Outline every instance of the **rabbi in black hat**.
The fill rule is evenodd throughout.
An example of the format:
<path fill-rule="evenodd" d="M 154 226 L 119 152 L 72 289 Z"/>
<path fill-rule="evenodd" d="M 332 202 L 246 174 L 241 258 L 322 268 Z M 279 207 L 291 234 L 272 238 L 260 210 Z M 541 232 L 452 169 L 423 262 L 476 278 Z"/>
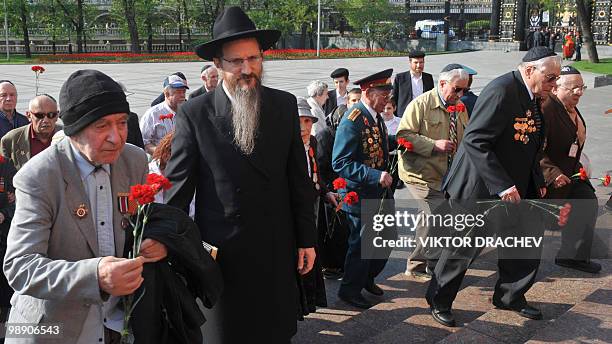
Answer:
<path fill-rule="evenodd" d="M 333 112 L 336 108 L 342 105 L 347 106 L 348 102 L 348 92 L 347 87 L 349 83 L 349 73 L 348 69 L 344 68 L 337 68 L 329 75 L 333 80 L 335 88 L 328 91 L 328 98 L 324 106 L 324 110 L 326 116 Z"/>
<path fill-rule="evenodd" d="M 510 217 L 504 219 L 504 225 L 497 229 L 498 234 L 512 232 L 514 236 L 541 236 L 543 228 L 537 212 L 529 210 L 525 203 L 518 204 L 521 199 L 538 199 L 546 196 L 546 187 L 539 161 L 539 154 L 543 148 L 545 123 L 540 108 L 540 100 L 547 98 L 559 77 L 560 71 L 560 58 L 548 48 L 540 46 L 529 50 L 517 70 L 505 74 L 491 81 L 480 94 L 461 143 L 442 186 L 443 190 L 451 200 L 499 199 L 517 205 L 508 208 Z M 529 305 L 524 295 L 534 282 L 540 259 L 540 248 L 522 252 L 517 248 L 498 248 L 499 257 L 521 257 L 525 259 L 498 258 L 499 275 L 492 301 L 496 307 L 513 311 L 526 318 L 542 319 L 541 311 Z M 468 253 L 473 259 L 449 259 L 438 262 L 427 293 L 427 300 L 431 308 L 431 313 L 435 320 L 446 326 L 455 326 L 455 321 L 450 309 L 470 262 L 482 251 L 477 249 Z"/>
<path fill-rule="evenodd" d="M 308 176 L 303 143 L 301 138 L 296 98 L 290 93 L 262 86 L 263 52 L 273 46 L 281 34 L 276 30 L 258 30 L 246 14 L 238 7 L 228 7 L 220 14 L 213 27 L 213 40 L 196 47 L 195 51 L 201 58 L 213 62 L 222 73 L 221 85 L 214 90 L 189 101 L 178 109 L 171 157 L 165 170 L 174 186 L 164 194 L 169 204 L 187 210 L 195 193 L 195 219 L 204 240 L 218 247 L 218 259 L 225 282 L 225 290 L 219 302 L 205 315 L 208 320 L 203 328 L 206 343 L 288 342 L 296 332 L 298 290 L 296 273 L 304 274 L 312 269 L 315 255 L 316 232 L 314 218 L 312 182 Z"/>
<path fill-rule="evenodd" d="M 433 78 L 431 74 L 424 72 L 425 58 L 424 52 L 420 51 L 410 51 L 409 56 L 410 70 L 396 75 L 393 84 L 393 98 L 396 102 L 397 106 L 397 116 L 402 117 L 406 108 L 411 101 L 423 93 L 428 91 L 434 88 Z"/>
<path fill-rule="evenodd" d="M 569 179 L 584 167 L 580 162 L 583 148 L 587 138 L 586 122 L 578 110 L 577 105 L 586 88 L 584 81 L 579 71 L 570 66 L 563 66 L 561 70 L 561 75 L 549 98 L 543 102 L 542 109 L 546 124 L 546 145 L 540 163 L 548 190 L 548 199 L 569 199 L 572 206 L 572 211 L 567 224 L 562 231 L 562 244 L 554 263 L 558 265 L 595 274 L 601 270 L 601 265 L 591 260 L 591 249 L 593 238 L 593 232 L 598 212 L 598 204 L 594 189 L 589 180 L 575 179 Z"/>
<path fill-rule="evenodd" d="M 342 208 L 346 215 L 350 230 L 348 251 L 345 262 L 345 272 L 338 294 L 340 299 L 358 308 L 370 308 L 374 303 L 363 296 L 362 290 L 380 298 L 384 293 L 374 280 L 383 270 L 390 252 L 383 249 L 377 255 L 379 259 L 368 259 L 369 253 L 362 249 L 362 243 L 371 249 L 372 242 L 365 235 L 364 227 L 367 222 L 361 219 L 362 200 L 380 200 L 381 198 L 392 199 L 391 185 L 393 180 L 391 175 L 387 170 L 390 149 L 387 130 L 381 115 L 390 96 L 392 87 L 390 80 L 393 70 L 388 69 L 353 82 L 359 85 L 363 92 L 360 101 L 350 108 L 342 118 L 337 130 L 332 155 L 332 166 L 339 176 L 346 180 L 347 186 L 338 191 L 343 199 L 352 192 L 357 193 L 355 202 L 344 200 Z"/>
<path fill-rule="evenodd" d="M 118 205 L 120 194 L 130 192 L 130 186 L 144 182 L 148 169 L 144 150 L 131 145 L 126 145 L 129 106 L 122 88 L 108 76 L 96 70 L 80 70 L 72 73 L 60 90 L 59 105 L 66 138 L 35 156 L 22 167 L 13 180 L 18 200 L 8 237 L 4 268 L 4 272 L 15 294 L 9 322 L 38 321 L 43 318 L 51 322 L 63 324 L 63 343 L 77 343 L 119 342 L 123 315 L 118 305 L 121 296 L 132 294 L 142 283 L 143 263 L 158 261 L 166 256 L 167 248 L 158 241 L 147 239 L 142 242 L 140 257 L 133 259 L 117 258 L 123 256 L 125 240 L 121 211 Z M 31 343 L 40 342 L 32 338 Z"/>

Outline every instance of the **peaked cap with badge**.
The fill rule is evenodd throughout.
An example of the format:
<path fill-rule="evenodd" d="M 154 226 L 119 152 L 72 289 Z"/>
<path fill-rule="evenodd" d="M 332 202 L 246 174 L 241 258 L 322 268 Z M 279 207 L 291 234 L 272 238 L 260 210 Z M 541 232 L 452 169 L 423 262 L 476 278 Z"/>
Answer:
<path fill-rule="evenodd" d="M 355 85 L 359 85 L 362 90 L 365 90 L 371 88 L 376 88 L 384 90 L 390 90 L 394 88 L 391 82 L 391 77 L 394 69 L 387 69 L 382 71 L 381 71 L 368 76 L 358 80 L 354 82 Z"/>

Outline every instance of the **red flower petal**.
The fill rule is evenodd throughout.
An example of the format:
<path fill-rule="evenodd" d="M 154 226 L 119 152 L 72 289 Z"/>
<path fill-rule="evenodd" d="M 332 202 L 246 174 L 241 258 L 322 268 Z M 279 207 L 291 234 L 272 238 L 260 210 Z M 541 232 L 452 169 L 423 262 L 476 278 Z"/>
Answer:
<path fill-rule="evenodd" d="M 336 190 L 343 189 L 347 187 L 347 183 L 345 179 L 340 177 L 338 178 L 336 178 L 332 183 L 335 191 Z"/>

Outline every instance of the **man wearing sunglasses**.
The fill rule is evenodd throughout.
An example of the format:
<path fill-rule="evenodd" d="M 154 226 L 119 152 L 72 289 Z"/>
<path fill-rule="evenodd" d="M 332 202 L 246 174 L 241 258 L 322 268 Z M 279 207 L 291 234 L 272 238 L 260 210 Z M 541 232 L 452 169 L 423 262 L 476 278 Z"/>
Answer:
<path fill-rule="evenodd" d="M 2 155 L 11 160 L 17 170 L 18 170 L 31 158 L 45 149 L 50 146 L 53 135 L 59 130 L 56 124 L 58 117 L 58 107 L 56 101 L 48 95 L 39 95 L 32 99 L 29 103 L 28 111 L 26 113 L 27 118 L 31 124 L 9 131 L 0 141 L 0 146 L 2 150 Z"/>
<path fill-rule="evenodd" d="M 441 189 L 452 202 L 465 204 L 468 200 L 474 203 L 483 200 L 490 203 L 486 206 L 474 206 L 470 209 L 482 214 L 488 209 L 492 201 L 501 199 L 504 203 L 496 203 L 505 209 L 494 213 L 498 222 L 494 223 L 489 216 L 481 229 L 471 234 L 502 237 L 509 236 L 520 238 L 530 236 L 537 238 L 543 236 L 542 214 L 534 211 L 525 202 L 519 203 L 521 199 L 539 199 L 546 195 L 545 183 L 539 161 L 544 142 L 545 122 L 541 112 L 539 101 L 548 97 L 560 74 L 561 61 L 559 57 L 547 47 L 539 46 L 529 50 L 516 70 L 507 73 L 491 81 L 480 94 L 461 143 Z M 534 283 L 540 261 L 542 246 L 529 247 L 498 248 L 498 277 L 491 303 L 498 308 L 513 311 L 520 316 L 536 320 L 542 319 L 542 312 L 528 304 L 525 294 Z M 454 326 L 455 322 L 451 308 L 466 272 L 472 262 L 481 252 L 482 248 L 465 248 L 460 257 L 456 256 L 454 247 L 447 247 L 441 254 L 426 295 L 434 319 L 443 325 Z"/>
<path fill-rule="evenodd" d="M 461 103 L 460 98 L 468 88 L 469 72 L 460 64 L 448 64 L 440 73 L 437 87 L 419 96 L 408 104 L 398 128 L 396 137 L 405 139 L 413 143 L 413 151 L 403 153 L 399 157 L 398 169 L 400 178 L 405 184 L 412 200 L 424 200 L 426 205 L 424 211 L 429 213 L 444 199 L 444 195 L 441 191 L 442 180 L 449 167 L 468 122 L 468 116 L 465 106 Z M 428 278 L 435 267 L 434 261 L 429 261 L 426 265 L 423 248 L 419 239 L 415 248 L 410 255 L 407 262 L 406 274 L 421 277 Z M 420 238 L 425 238 L 428 234 L 427 226 L 417 226 L 415 235 Z"/>
<path fill-rule="evenodd" d="M 16 111 L 17 97 L 17 91 L 15 86 L 10 80 L 0 80 L 0 138 L 4 136 L 10 130 L 24 126 L 28 124 L 27 118 L 18 112 Z"/>

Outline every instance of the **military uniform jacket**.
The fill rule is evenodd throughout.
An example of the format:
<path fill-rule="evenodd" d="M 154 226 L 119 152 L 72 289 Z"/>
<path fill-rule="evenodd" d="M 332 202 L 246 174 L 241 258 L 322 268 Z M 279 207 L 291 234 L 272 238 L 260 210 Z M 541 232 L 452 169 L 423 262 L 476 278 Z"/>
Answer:
<path fill-rule="evenodd" d="M 442 189 L 446 191 L 452 199 L 477 199 L 496 198 L 498 194 L 516 184 L 521 198 L 538 198 L 538 188 L 544 186 L 544 180 L 539 162 L 543 144 L 544 122 L 543 116 L 536 114 L 526 87 L 519 72 L 514 70 L 491 81 L 483 90 L 478 99 L 463 138 Z"/>
<path fill-rule="evenodd" d="M 359 102 L 349 109 L 343 117 L 337 129 L 332 156 L 332 166 L 339 176 L 347 180 L 347 188 L 341 191 L 342 198 L 346 192 L 355 191 L 359 197 L 359 202 L 350 206 L 344 203 L 343 210 L 353 214 L 360 214 L 361 208 L 361 199 L 379 199 L 383 198 L 384 190 L 379 183 L 382 172 L 387 169 L 389 146 L 387 130 L 382 118 L 379 114 L 377 123 L 363 103 Z"/>
<path fill-rule="evenodd" d="M 168 204 L 187 210 L 195 191 L 195 221 L 201 233 L 202 239 L 219 248 L 217 260 L 221 268 L 225 286 L 224 293 L 212 310 L 205 310 L 204 336 L 207 343 L 230 343 L 263 342 L 272 335 L 269 330 L 275 328 L 274 335 L 287 339 L 296 332 L 298 290 L 296 279 L 297 247 L 313 247 L 316 241 L 313 185 L 307 174 L 304 146 L 300 134 L 296 98 L 284 91 L 263 87 L 259 130 L 254 151 L 250 156 L 243 155 L 233 143 L 231 103 L 221 85 L 213 91 L 197 97 L 183 104 L 176 115 L 175 135 L 172 144 L 172 155 L 166 167 L 166 175 L 173 185 L 164 195 Z"/>

